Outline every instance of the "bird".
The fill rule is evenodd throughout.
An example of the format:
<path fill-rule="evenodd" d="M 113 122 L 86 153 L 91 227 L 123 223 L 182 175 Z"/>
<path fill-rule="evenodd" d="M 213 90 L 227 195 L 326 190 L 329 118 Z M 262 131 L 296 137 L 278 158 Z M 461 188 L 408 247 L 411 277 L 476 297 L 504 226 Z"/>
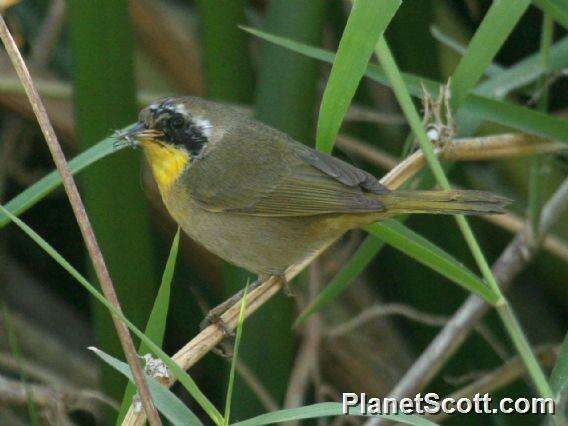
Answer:
<path fill-rule="evenodd" d="M 347 231 L 398 215 L 412 213 L 485 215 L 502 213 L 509 202 L 507 198 L 487 192 L 471 190 L 390 190 L 373 175 L 329 154 L 314 149 L 230 106 L 196 97 L 162 97 L 142 109 L 137 124 L 118 135 L 119 141 L 142 149 L 167 211 L 186 234 L 211 252 L 231 263 L 258 275 L 257 283 L 275 275 L 283 280 L 286 270 L 337 239 Z"/>

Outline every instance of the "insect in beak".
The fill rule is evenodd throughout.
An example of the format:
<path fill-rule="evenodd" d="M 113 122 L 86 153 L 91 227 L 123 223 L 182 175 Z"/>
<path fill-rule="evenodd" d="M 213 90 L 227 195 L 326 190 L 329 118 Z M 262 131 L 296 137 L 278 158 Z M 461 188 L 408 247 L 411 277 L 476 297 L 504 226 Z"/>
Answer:
<path fill-rule="evenodd" d="M 147 129 L 144 123 L 139 122 L 125 131 L 116 131 L 113 136 L 116 140 L 114 144 L 114 149 L 121 149 L 125 147 L 129 147 L 136 148 L 138 145 L 140 140 L 152 140 L 163 135 L 161 131 L 151 129 Z"/>

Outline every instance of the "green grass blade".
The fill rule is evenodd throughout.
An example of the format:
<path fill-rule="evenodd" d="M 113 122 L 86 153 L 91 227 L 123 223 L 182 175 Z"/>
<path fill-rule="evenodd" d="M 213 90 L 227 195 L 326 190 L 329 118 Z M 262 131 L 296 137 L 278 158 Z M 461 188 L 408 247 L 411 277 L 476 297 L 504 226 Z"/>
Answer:
<path fill-rule="evenodd" d="M 493 304 L 498 300 L 497 295 L 486 285 L 482 279 L 477 276 L 452 256 L 426 239 L 400 223 L 394 220 L 386 220 L 381 222 L 365 227 L 366 230 L 400 251 L 412 258 L 434 270 L 454 282 L 485 299 L 488 303 Z"/>
<path fill-rule="evenodd" d="M 326 402 L 297 408 L 281 410 L 265 414 L 234 424 L 233 426 L 255 426 L 316 418 L 320 418 L 330 416 L 344 416 L 341 403 Z M 377 417 L 382 418 L 400 423 L 417 426 L 435 426 L 435 424 L 424 418 L 413 415 L 374 415 L 371 417 Z M 359 407 L 350 407 L 348 416 L 361 416 Z"/>
<path fill-rule="evenodd" d="M 434 25 L 433 25 L 430 30 L 433 38 L 445 46 L 449 48 L 460 55 L 464 55 L 467 51 L 467 47 L 463 45 L 452 37 L 444 33 L 441 29 Z M 507 69 L 497 64 L 491 63 L 483 72 L 488 76 L 494 76 L 498 75 Z"/>
<path fill-rule="evenodd" d="M 502 72 L 479 84 L 474 90 L 475 93 L 482 95 L 494 96 L 498 98 L 502 98 L 514 90 L 534 82 L 541 77 L 542 77 L 545 71 L 542 66 L 540 51 L 539 51 L 518 62 Z M 568 36 L 555 43 L 550 49 L 550 60 L 548 72 L 554 72 L 559 71 L 568 67 Z"/>
<path fill-rule="evenodd" d="M 533 83 L 543 75 L 544 71 L 541 63 L 540 52 L 536 52 L 523 59 L 508 68 L 504 68 L 494 64 L 489 65 L 485 72 L 490 78 L 482 82 L 473 90 L 476 94 L 502 98 L 515 90 Z M 568 37 L 565 37 L 550 47 L 550 55 L 549 72 L 559 71 L 568 67 Z M 434 38 L 461 54 L 465 54 L 466 48 L 450 37 L 442 32 L 436 27 L 432 27 L 432 34 Z"/>
<path fill-rule="evenodd" d="M 493 3 L 488 11 L 469 44 L 465 54 L 461 59 L 452 77 L 451 86 L 452 97 L 451 102 L 453 108 L 457 110 L 480 79 L 522 16 L 530 5 L 530 0 L 502 0 Z"/>
<path fill-rule="evenodd" d="M 167 316 L 169 308 L 171 288 L 178 252 L 181 232 L 179 226 L 172 242 L 172 243 L 166 264 L 163 273 L 160 287 L 154 303 L 153 308 L 149 317 L 145 332 L 146 336 L 152 340 L 157 346 L 162 346 L 165 333 Z M 143 341 L 140 346 L 139 353 L 143 354 L 149 349 Z"/>
<path fill-rule="evenodd" d="M 29 418 L 30 425 L 37 426 L 41 425 L 37 407 L 33 398 L 32 392 L 27 375 L 23 368 L 21 354 L 16 335 L 12 326 L 10 314 L 7 307 L 3 302 L 1 304 L 4 320 L 5 335 L 7 336 L 8 345 L 11 353 L 18 366 L 20 379 L 26 394 L 26 402 Z"/>
<path fill-rule="evenodd" d="M 560 119 L 551 115 L 506 102 L 495 100 L 489 98 L 478 96 L 470 96 L 467 102 L 463 105 L 462 110 L 478 118 L 490 121 L 519 130 L 523 132 L 563 142 L 568 144 L 568 120 Z M 493 115 L 493 119 L 489 118 Z"/>
<path fill-rule="evenodd" d="M 568 398 L 568 333 L 567 333 L 561 346 L 557 360 L 550 377 L 550 384 L 557 404 L 560 404 L 560 401 Z"/>
<path fill-rule="evenodd" d="M 180 229 L 179 227 L 174 237 L 163 273 L 160 287 L 156 296 L 152 310 L 149 316 L 144 334 L 158 346 L 162 348 L 165 332 L 170 300 L 171 286 L 178 253 L 180 234 Z M 136 391 L 135 383 L 129 382 L 124 393 L 121 406 L 117 420 L 117 425 L 121 424 L 127 412 Z M 142 341 L 138 351 L 140 355 L 147 353 L 148 349 L 147 345 Z"/>
<path fill-rule="evenodd" d="M 568 29 L 568 0 L 533 0 L 532 3 L 539 8 L 550 15 L 554 20 L 560 24 L 565 28 Z"/>
<path fill-rule="evenodd" d="M 114 315 L 121 319 L 130 330 L 147 345 L 150 351 L 164 362 L 170 370 L 174 377 L 187 389 L 190 394 L 211 418 L 216 424 L 220 425 L 223 421 L 223 417 L 197 386 L 191 377 L 182 369 L 159 347 L 146 336 L 138 328 L 110 303 L 106 299 L 101 293 L 46 241 L 27 225 L 3 206 L 0 204 L 0 212 L 2 212 L 51 257 L 61 266 Z"/>
<path fill-rule="evenodd" d="M 326 285 L 313 301 L 302 312 L 294 323 L 294 327 L 298 326 L 304 322 L 308 317 L 324 308 L 328 304 L 339 296 L 347 287 L 367 266 L 379 251 L 384 244 L 381 240 L 370 234 L 361 244 L 356 251 L 328 285 Z"/>
<path fill-rule="evenodd" d="M 152 377 L 146 376 L 150 392 L 157 409 L 173 424 L 177 426 L 194 425 L 202 425 L 201 421 L 185 405 L 180 399 L 167 388 L 163 386 Z M 129 365 L 113 357 L 98 348 L 91 347 L 90 350 L 108 365 L 129 379 L 129 384 L 134 385 L 131 371 Z"/>
<path fill-rule="evenodd" d="M 568 143 L 568 121 L 520 106 L 471 93 L 466 99 L 461 109 L 466 112 L 472 114 L 481 119 L 513 128 L 527 133 Z M 333 62 L 334 54 L 328 51 L 254 29 L 245 29 L 255 35 L 266 40 L 310 57 L 329 63 Z M 413 96 L 422 97 L 421 83 L 432 93 L 437 93 L 441 83 L 403 72 L 404 83 Z M 388 79 L 379 66 L 369 64 L 365 75 L 373 80 L 385 85 L 390 86 Z"/>
<path fill-rule="evenodd" d="M 242 336 L 243 327 L 245 318 L 244 315 L 246 304 L 246 300 L 249 284 L 247 281 L 243 294 L 240 309 L 236 333 L 233 356 L 232 358 L 227 389 L 226 398 L 224 421 L 225 426 L 229 425 L 232 398 L 235 379 L 236 364 L 238 360 L 238 353 Z"/>
<path fill-rule="evenodd" d="M 342 122 L 372 54 L 375 43 L 385 30 L 401 3 L 401 0 L 355 0 L 339 45 L 328 81 L 321 102 L 317 127 L 316 149 L 330 153 Z"/>
<path fill-rule="evenodd" d="M 47 175 L 15 197 L 4 206 L 14 214 L 18 215 L 34 205 L 55 189 L 62 183 L 59 174 L 56 170 Z M 90 165 L 118 150 L 113 147 L 116 139 L 112 137 L 108 137 L 80 154 L 69 162 L 69 166 L 73 174 L 80 172 Z M 11 221 L 7 216 L 0 212 L 0 229 Z M 128 126 L 125 130 L 132 126 Z"/>

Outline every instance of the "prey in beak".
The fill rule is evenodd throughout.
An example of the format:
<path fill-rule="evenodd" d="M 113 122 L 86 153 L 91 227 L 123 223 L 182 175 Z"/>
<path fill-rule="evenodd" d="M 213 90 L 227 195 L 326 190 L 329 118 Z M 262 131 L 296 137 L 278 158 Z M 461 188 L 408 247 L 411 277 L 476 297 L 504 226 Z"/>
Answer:
<path fill-rule="evenodd" d="M 139 122 L 124 131 L 116 131 L 113 136 L 116 140 L 113 147 L 117 150 L 127 147 L 138 148 L 140 140 L 154 140 L 164 135 L 162 131 L 147 128 L 144 122 Z"/>

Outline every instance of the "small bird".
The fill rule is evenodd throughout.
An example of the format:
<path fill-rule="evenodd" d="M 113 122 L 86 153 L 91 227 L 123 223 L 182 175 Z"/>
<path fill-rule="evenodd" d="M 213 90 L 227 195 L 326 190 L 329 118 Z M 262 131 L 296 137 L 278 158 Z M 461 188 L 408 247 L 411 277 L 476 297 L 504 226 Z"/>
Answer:
<path fill-rule="evenodd" d="M 286 134 L 259 122 L 227 106 L 193 97 L 171 97 L 155 101 L 140 112 L 138 123 L 118 138 L 142 148 L 166 208 L 185 233 L 213 253 L 230 262 L 259 275 L 259 280 L 272 276 L 283 277 L 288 267 L 301 261 L 312 253 L 335 240 L 348 230 L 398 215 L 412 213 L 455 214 L 486 214 L 503 213 L 508 200 L 490 193 L 470 190 L 437 191 L 403 190 L 391 191 L 370 174 L 328 154 L 317 151 L 294 140 Z"/>

